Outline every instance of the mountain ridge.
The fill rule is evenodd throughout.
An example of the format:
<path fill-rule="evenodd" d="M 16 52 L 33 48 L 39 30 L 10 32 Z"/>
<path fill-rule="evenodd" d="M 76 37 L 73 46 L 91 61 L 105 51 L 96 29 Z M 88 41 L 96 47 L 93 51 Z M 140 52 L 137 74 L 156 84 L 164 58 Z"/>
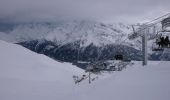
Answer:
<path fill-rule="evenodd" d="M 56 60 L 65 62 L 69 62 L 74 63 L 80 61 L 92 62 L 98 60 L 105 60 L 114 59 L 115 55 L 123 55 L 125 60 L 142 60 L 142 52 L 141 54 L 142 43 L 140 37 L 139 37 L 135 39 L 131 40 L 127 37 L 132 33 L 132 28 L 128 25 L 121 23 L 109 24 L 105 24 L 100 22 L 81 20 L 83 21 L 69 21 L 50 23 L 33 23 L 19 24 L 14 26 L 12 30 L 7 31 L 7 33 L 1 32 L 0 33 L 0 39 L 1 39 L 21 45 L 35 52 L 42 54 L 44 54 Z M 155 41 L 152 39 L 153 40 L 148 40 L 148 55 L 149 53 L 148 59 L 151 60 L 170 60 L 170 57 L 166 55 L 170 51 L 162 52 L 156 52 L 152 51 L 152 43 Z M 150 37 L 153 34 L 149 34 Z"/>

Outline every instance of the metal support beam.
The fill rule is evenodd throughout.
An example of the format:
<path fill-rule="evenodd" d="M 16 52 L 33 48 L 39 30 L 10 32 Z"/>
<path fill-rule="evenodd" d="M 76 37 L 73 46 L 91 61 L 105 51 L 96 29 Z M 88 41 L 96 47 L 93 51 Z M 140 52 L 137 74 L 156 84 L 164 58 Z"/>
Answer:
<path fill-rule="evenodd" d="M 145 30 L 143 35 L 142 38 L 142 48 L 143 62 L 143 66 L 146 66 L 147 64 L 148 59 L 147 48 L 147 32 L 146 34 L 147 30 Z"/>
<path fill-rule="evenodd" d="M 91 74 L 89 70 L 89 84 L 91 84 Z"/>

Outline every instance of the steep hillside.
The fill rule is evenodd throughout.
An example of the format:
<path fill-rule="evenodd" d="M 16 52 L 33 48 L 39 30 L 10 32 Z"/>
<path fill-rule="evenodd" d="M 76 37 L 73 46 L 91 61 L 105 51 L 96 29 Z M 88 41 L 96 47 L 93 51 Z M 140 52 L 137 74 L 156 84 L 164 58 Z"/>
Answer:
<path fill-rule="evenodd" d="M 78 75 L 82 73 L 84 73 L 84 71 L 68 63 L 61 63 L 53 60 L 43 55 L 38 54 L 28 50 L 22 47 L 15 44 L 5 43 L 7 42 L 0 41 L 0 93 L 0 99 L 3 100 L 33 100 L 48 100 L 46 99 L 54 100 L 57 95 L 58 99 L 62 98 L 66 96 L 70 93 L 72 92 L 72 87 L 74 84 L 72 77 L 74 75 Z"/>

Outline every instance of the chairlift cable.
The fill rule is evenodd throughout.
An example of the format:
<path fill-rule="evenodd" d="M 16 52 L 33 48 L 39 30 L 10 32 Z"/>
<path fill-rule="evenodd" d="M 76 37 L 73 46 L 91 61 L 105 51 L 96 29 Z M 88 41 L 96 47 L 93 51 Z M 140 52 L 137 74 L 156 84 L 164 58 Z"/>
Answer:
<path fill-rule="evenodd" d="M 154 19 L 144 24 L 147 24 L 155 21 L 167 16 L 170 15 L 170 13 L 168 13 L 164 15 Z"/>
<path fill-rule="evenodd" d="M 147 26 L 148 27 L 145 27 L 137 31 L 137 33 L 142 31 L 149 27 L 151 27 L 159 23 L 160 23 L 160 21 L 154 22 L 156 23 L 150 23 L 152 22 L 160 19 L 166 16 L 170 15 L 170 13 L 168 13 L 160 17 L 154 19 L 149 22 L 145 23 Z"/>

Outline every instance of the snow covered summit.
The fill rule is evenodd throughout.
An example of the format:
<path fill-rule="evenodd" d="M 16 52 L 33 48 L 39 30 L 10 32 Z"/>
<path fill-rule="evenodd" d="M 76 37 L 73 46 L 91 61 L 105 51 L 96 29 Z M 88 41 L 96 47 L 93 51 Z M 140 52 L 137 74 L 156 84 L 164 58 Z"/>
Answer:
<path fill-rule="evenodd" d="M 86 20 L 71 20 L 69 21 L 64 21 L 45 23 L 46 22 L 38 23 L 30 23 L 16 24 L 12 25 L 9 29 L 4 30 L 0 29 L 0 36 L 4 36 L 7 38 L 4 38 L 0 37 L 0 39 L 2 39 L 6 41 L 14 42 L 29 41 L 39 39 L 45 39 L 49 41 L 55 42 L 59 44 L 64 44 L 71 43 L 77 41 L 81 41 L 81 46 L 87 46 L 91 44 L 92 43 L 96 45 L 96 46 L 100 46 L 113 43 L 119 43 L 124 42 L 125 39 L 127 39 L 127 35 L 132 31 L 130 27 L 121 23 L 115 24 L 106 24 L 99 22 L 92 21 Z M 3 26 L 9 27 L 9 25 L 0 25 L 1 26 L 5 27 Z"/>

